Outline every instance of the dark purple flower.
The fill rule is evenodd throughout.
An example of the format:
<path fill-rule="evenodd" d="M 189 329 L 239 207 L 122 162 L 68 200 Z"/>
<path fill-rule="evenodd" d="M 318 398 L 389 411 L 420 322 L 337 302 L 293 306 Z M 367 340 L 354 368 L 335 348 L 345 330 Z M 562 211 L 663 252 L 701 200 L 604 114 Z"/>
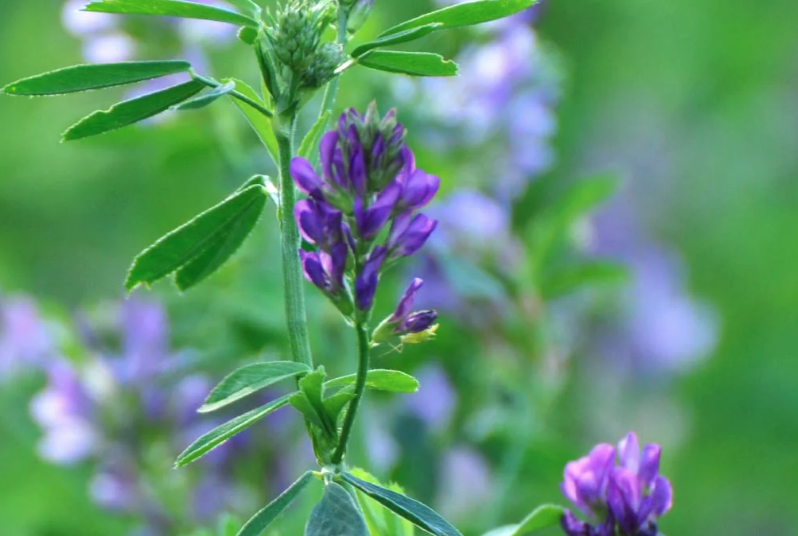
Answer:
<path fill-rule="evenodd" d="M 339 211 L 332 208 L 324 202 L 309 199 L 297 202 L 294 213 L 301 235 L 307 242 L 317 245 L 321 250 L 329 252 L 338 244 L 343 242 L 344 237 L 342 220 L 344 215 Z"/>
<path fill-rule="evenodd" d="M 336 130 L 326 133 L 320 141 L 321 178 L 306 160 L 296 158 L 292 163 L 292 175 L 299 188 L 311 197 L 296 204 L 295 216 L 304 239 L 318 248 L 318 253 L 301 252 L 305 276 L 331 297 L 338 296 L 337 288 L 354 286 L 356 306 L 363 312 L 371 309 L 381 269 L 386 259 L 411 255 L 421 247 L 435 228 L 436 221 L 414 211 L 428 204 L 438 190 L 440 179 L 415 168 L 414 157 L 405 142 L 405 129 L 396 121 L 396 112 L 391 111 L 381 118 L 375 105 L 371 105 L 364 115 L 351 108 L 340 116 Z M 423 330 L 433 325 L 436 315 L 429 310 L 402 318 L 403 329 Z M 385 243 L 374 243 L 391 220 L 390 235 Z M 354 255 L 353 274 L 346 271 L 348 250 Z"/>
<path fill-rule="evenodd" d="M 290 167 L 290 172 L 293 179 L 299 190 L 312 197 L 319 200 L 323 200 L 324 186 L 324 181 L 317 175 L 310 162 L 303 158 L 297 157 L 292 160 Z"/>
<path fill-rule="evenodd" d="M 414 278 L 404 293 L 391 317 L 389 317 L 389 321 L 394 322 L 399 322 L 411 313 L 416 292 L 423 286 L 423 280 L 419 278 Z"/>
<path fill-rule="evenodd" d="M 408 256 L 413 254 L 421 248 L 432 233 L 437 225 L 437 221 L 430 218 L 423 214 L 419 213 L 414 216 L 409 213 L 405 213 L 396 217 L 392 226 L 388 242 L 392 257 Z"/>
<path fill-rule="evenodd" d="M 379 272 L 381 267 L 387 256 L 387 249 L 382 246 L 377 246 L 371 253 L 363 268 L 357 278 L 355 287 L 356 293 L 356 304 L 360 310 L 366 311 L 371 308 L 379 278 Z"/>
<path fill-rule="evenodd" d="M 370 206 L 364 209 L 362 199 L 358 198 L 355 203 L 355 216 L 359 237 L 365 240 L 372 240 L 381 231 L 393 212 L 397 201 L 401 193 L 401 188 L 397 182 L 392 183 L 378 195 L 375 202 Z"/>
<path fill-rule="evenodd" d="M 652 444 L 646 445 L 641 453 L 637 437 L 634 433 L 629 433 L 619 444 L 617 450 L 619 465 L 615 465 L 616 449 L 607 443 L 594 447 L 589 456 L 566 465 L 564 482 L 561 486 L 565 496 L 597 524 L 593 524 L 580 521 L 568 510 L 562 520 L 562 527 L 569 536 L 614 536 L 616 525 L 621 536 L 653 536 L 657 535 L 656 520 L 672 507 L 672 489 L 668 480 L 658 474 L 659 470 L 660 446 Z"/>

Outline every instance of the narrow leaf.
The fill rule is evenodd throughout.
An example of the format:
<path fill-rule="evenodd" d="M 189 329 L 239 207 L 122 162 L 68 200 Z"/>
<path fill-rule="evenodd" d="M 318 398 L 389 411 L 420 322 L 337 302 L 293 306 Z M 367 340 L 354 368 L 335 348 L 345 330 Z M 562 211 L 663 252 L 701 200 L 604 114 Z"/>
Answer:
<path fill-rule="evenodd" d="M 362 492 L 358 490 L 357 499 L 372 536 L 414 536 L 415 528 L 411 522 L 399 516 L 379 503 L 371 499 Z M 377 485 L 382 485 L 374 476 L 359 468 L 352 468 L 349 473 L 369 483 Z M 399 485 L 391 483 L 386 488 L 404 495 L 404 491 Z"/>
<path fill-rule="evenodd" d="M 231 228 L 243 217 L 250 213 L 254 206 L 264 207 L 266 196 L 264 189 L 258 185 L 253 185 L 242 191 L 237 192 L 219 204 L 163 237 L 136 257 L 130 270 L 125 286 L 128 292 L 140 284 L 151 284 L 179 269 L 197 257 L 209 247 L 230 233 Z"/>
<path fill-rule="evenodd" d="M 229 4 L 236 8 L 240 12 L 258 21 L 261 17 L 262 10 L 260 6 L 251 0 L 224 0 Z"/>
<path fill-rule="evenodd" d="M 263 115 L 260 111 L 246 103 L 236 99 L 233 100 L 236 105 L 243 114 L 270 154 L 275 164 L 279 161 L 277 140 L 273 131 L 271 119 Z M 255 90 L 245 83 L 237 79 L 231 79 L 236 85 L 237 90 L 242 94 L 261 104 L 265 107 L 267 107 Z"/>
<path fill-rule="evenodd" d="M 383 369 L 374 369 L 367 373 L 366 387 L 369 389 L 400 393 L 413 393 L 417 391 L 419 387 L 419 383 L 417 379 L 412 376 L 400 371 Z M 356 380 L 356 374 L 336 378 L 325 383 L 325 388 L 331 389 L 350 386 L 355 384 Z"/>
<path fill-rule="evenodd" d="M 245 366 L 236 370 L 223 379 L 211 392 L 203 405 L 199 409 L 199 413 L 207 413 L 228 405 L 262 389 L 286 379 L 298 376 L 300 374 L 309 372 L 310 368 L 305 364 L 289 361 L 276 361 L 265 363 L 258 363 Z"/>
<path fill-rule="evenodd" d="M 312 512 L 305 528 L 305 536 L 369 536 L 365 522 L 352 497 L 343 487 L 336 483 L 332 482 L 325 487 L 324 494 L 321 501 L 316 506 Z"/>
<path fill-rule="evenodd" d="M 318 147 L 318 145 L 323 135 L 332 112 L 328 110 L 320 116 L 305 136 L 298 151 L 298 155 L 303 158 L 308 159 L 312 158 Z"/>
<path fill-rule="evenodd" d="M 214 273 L 232 258 L 255 227 L 261 216 L 267 197 L 263 196 L 249 206 L 242 209 L 240 216 L 230 223 L 229 228 L 224 232 L 219 234 L 217 238 L 208 244 L 207 248 L 186 264 L 177 270 L 175 277 L 175 285 L 182 291 L 192 288 Z"/>
<path fill-rule="evenodd" d="M 411 29 L 434 23 L 442 24 L 440 29 L 446 29 L 479 24 L 499 19 L 517 13 L 534 5 L 538 0 L 482 0 L 480 1 L 462 3 L 431 12 L 399 24 L 383 32 L 381 36 L 393 35 Z"/>
<path fill-rule="evenodd" d="M 236 536 L 259 536 L 296 498 L 312 479 L 313 475 L 312 471 L 309 471 L 304 474 L 279 496 L 257 513 L 242 527 Z"/>
<path fill-rule="evenodd" d="M 433 23 L 388 35 L 358 46 L 350 55 L 354 58 L 359 58 L 371 50 L 403 43 L 415 40 L 423 37 L 442 27 L 442 23 Z"/>
<path fill-rule="evenodd" d="M 218 86 L 175 107 L 178 110 L 194 110 L 203 108 L 211 104 L 220 98 L 235 90 L 235 82 L 230 81 Z"/>
<path fill-rule="evenodd" d="M 176 460 L 176 467 L 182 467 L 200 458 L 232 437 L 276 410 L 286 405 L 292 393 L 284 396 L 239 416 L 206 433 L 189 446 Z"/>
<path fill-rule="evenodd" d="M 348 473 L 343 473 L 343 479 L 347 482 L 400 516 L 410 521 L 420 528 L 436 536 L 463 536 L 458 530 L 436 512 L 427 506 L 405 495 L 362 480 Z"/>
<path fill-rule="evenodd" d="M 73 66 L 26 78 L 10 84 L 3 88 L 2 92 L 11 95 L 32 96 L 58 95 L 106 88 L 134 83 L 183 72 L 188 72 L 192 66 L 187 61 L 152 61 L 150 62 L 131 62 Z"/>
<path fill-rule="evenodd" d="M 106 111 L 97 111 L 84 118 L 67 130 L 63 135 L 63 141 L 72 141 L 108 132 L 131 125 L 157 115 L 182 102 L 196 94 L 204 88 L 203 84 L 193 80 L 182 84 L 116 104 Z"/>
<path fill-rule="evenodd" d="M 566 510 L 558 505 L 547 504 L 537 508 L 524 519 L 511 534 L 511 536 L 520 536 L 558 525 Z"/>
<path fill-rule="evenodd" d="M 120 14 L 162 16 L 206 20 L 222 22 L 240 26 L 258 27 L 258 23 L 255 19 L 233 12 L 207 5 L 176 0 L 103 0 L 93 2 L 85 7 L 84 11 Z"/>
<path fill-rule="evenodd" d="M 446 60 L 438 54 L 422 52 L 411 52 L 380 50 L 374 50 L 357 60 L 359 64 L 369 68 L 394 73 L 406 74 L 413 76 L 455 76 L 459 70 L 457 64 L 450 60 Z"/>

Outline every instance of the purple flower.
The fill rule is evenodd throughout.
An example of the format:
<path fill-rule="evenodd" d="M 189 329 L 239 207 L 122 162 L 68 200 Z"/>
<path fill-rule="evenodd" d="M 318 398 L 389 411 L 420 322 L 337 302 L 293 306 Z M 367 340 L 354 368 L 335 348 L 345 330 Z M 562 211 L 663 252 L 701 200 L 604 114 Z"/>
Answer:
<path fill-rule="evenodd" d="M 321 176 L 316 172 L 308 161 L 300 158 L 294 159 L 291 166 L 292 176 L 299 189 L 308 195 L 309 199 L 298 202 L 294 213 L 301 232 L 307 242 L 317 245 L 317 252 L 300 251 L 306 277 L 329 296 L 342 311 L 353 308 L 340 306 L 351 302 L 349 289 L 354 286 L 354 301 L 358 310 L 367 313 L 372 307 L 381 271 L 389 260 L 411 255 L 421 248 L 435 228 L 437 222 L 416 211 L 431 201 L 439 187 L 440 179 L 415 168 L 414 156 L 405 143 L 405 129 L 397 122 L 394 110 L 381 117 L 374 104 L 363 115 L 351 108 L 340 116 L 336 130 L 326 133 L 320 141 Z M 402 330 L 408 333 L 425 330 L 435 323 L 435 312 L 424 311 L 401 318 Z M 378 239 L 390 222 L 390 231 L 385 241 L 378 244 Z M 347 262 L 348 252 L 352 253 L 354 262 Z"/>
<path fill-rule="evenodd" d="M 414 216 L 409 213 L 404 213 L 395 218 L 388 241 L 388 244 L 392 257 L 408 256 L 412 255 L 420 249 L 435 229 L 437 225 L 437 221 L 419 213 Z"/>
<path fill-rule="evenodd" d="M 388 251 L 383 247 L 378 245 L 371 253 L 362 270 L 356 280 L 356 303 L 359 309 L 363 311 L 371 310 L 371 308 L 379 279 L 379 272 L 386 257 Z"/>
<path fill-rule="evenodd" d="M 562 526 L 568 536 L 614 536 L 616 525 L 622 536 L 653 536 L 657 535 L 656 520 L 672 507 L 672 489 L 668 480 L 659 474 L 660 446 L 653 444 L 646 445 L 641 452 L 636 434 L 630 432 L 619 444 L 617 450 L 612 445 L 602 444 L 595 447 L 588 456 L 566 465 L 562 490 L 565 496 L 590 518 L 591 522 L 582 522 L 568 510 L 562 520 Z M 619 465 L 615 465 L 617 451 Z"/>

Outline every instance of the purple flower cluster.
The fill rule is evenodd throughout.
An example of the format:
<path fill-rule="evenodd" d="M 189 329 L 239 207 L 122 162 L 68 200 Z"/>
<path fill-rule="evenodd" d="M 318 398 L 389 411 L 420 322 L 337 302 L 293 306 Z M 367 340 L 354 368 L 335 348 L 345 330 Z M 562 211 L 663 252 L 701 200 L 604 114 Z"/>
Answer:
<path fill-rule="evenodd" d="M 600 444 L 593 448 L 589 455 L 566 465 L 561 486 L 564 495 L 582 512 L 590 518 L 590 522 L 580 521 L 569 509 L 562 518 L 562 527 L 568 536 L 657 536 L 656 520 L 672 507 L 672 488 L 670 482 L 659 473 L 661 447 L 655 444 L 647 444 L 641 451 L 636 434 L 631 432 L 618 443 L 617 449 L 609 444 Z"/>
<path fill-rule="evenodd" d="M 419 211 L 431 201 L 439 187 L 439 178 L 416 168 L 414 156 L 405 141 L 406 132 L 393 110 L 381 118 L 374 104 L 363 115 L 352 109 L 341 115 L 336 129 L 325 134 L 320 143 L 321 175 L 305 158 L 297 157 L 291 163 L 291 173 L 297 187 L 309 197 L 295 204 L 295 217 L 303 238 L 316 249 L 312 251 L 300 250 L 305 277 L 328 296 L 344 315 L 369 316 L 380 274 L 396 260 L 414 254 L 422 247 L 438 223 Z M 422 283 L 414 279 L 390 320 L 399 335 L 427 330 L 435 321 L 434 311 L 411 314 L 413 298 Z"/>

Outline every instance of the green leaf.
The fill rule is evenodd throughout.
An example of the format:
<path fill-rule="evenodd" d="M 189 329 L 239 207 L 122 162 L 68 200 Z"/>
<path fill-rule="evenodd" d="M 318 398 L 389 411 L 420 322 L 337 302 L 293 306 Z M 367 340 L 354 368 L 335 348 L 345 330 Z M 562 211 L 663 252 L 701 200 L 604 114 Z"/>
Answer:
<path fill-rule="evenodd" d="M 357 59 L 373 49 L 385 47 L 412 41 L 423 37 L 442 27 L 442 23 L 433 23 L 382 37 L 370 42 L 358 46 L 351 54 L 353 58 Z"/>
<path fill-rule="evenodd" d="M 328 416 L 324 403 L 324 392 L 325 388 L 324 381 L 326 374 L 325 370 L 323 366 L 319 366 L 316 370 L 303 377 L 298 383 L 298 387 L 305 395 L 310 405 L 316 413 L 324 431 L 331 437 L 335 437 L 337 432 L 334 421 Z"/>
<path fill-rule="evenodd" d="M 258 27 L 258 23 L 255 19 L 233 12 L 207 5 L 175 0 L 103 0 L 93 2 L 85 7 L 84 11 L 120 14 L 162 16 L 206 20 L 222 22 L 240 26 Z"/>
<path fill-rule="evenodd" d="M 234 91 L 236 87 L 234 82 L 230 81 L 214 88 L 175 107 L 176 110 L 195 110 L 203 108 L 211 104 L 220 98 Z"/>
<path fill-rule="evenodd" d="M 343 410 L 354 397 L 354 392 L 350 390 L 342 390 L 335 394 L 325 398 L 323 402 L 326 413 L 330 419 L 336 426 Z"/>
<path fill-rule="evenodd" d="M 563 269 L 554 269 L 552 274 L 544 278 L 540 285 L 543 298 L 549 300 L 557 298 L 570 293 L 582 287 L 587 286 L 607 285 L 623 283 L 628 281 L 629 274 L 624 266 L 609 262 L 590 262 Z"/>
<path fill-rule="evenodd" d="M 383 369 L 374 369 L 367 372 L 366 387 L 369 389 L 400 393 L 413 393 L 417 391 L 419 387 L 419 383 L 417 379 L 412 376 L 400 371 Z M 325 388 L 330 389 L 345 387 L 354 385 L 356 381 L 356 374 L 336 378 L 325 383 Z"/>
<path fill-rule="evenodd" d="M 313 510 L 305 528 L 305 536 L 369 536 L 365 522 L 352 496 L 340 485 L 333 482 L 326 486 L 322 499 Z"/>
<path fill-rule="evenodd" d="M 414 536 L 414 525 L 409 521 L 397 515 L 379 503 L 371 499 L 360 491 L 357 491 L 357 498 L 370 532 L 371 536 Z M 376 485 L 381 485 L 378 479 L 360 468 L 352 468 L 350 473 L 360 479 Z M 399 493 L 404 494 L 404 490 L 399 485 L 392 483 L 386 486 L 389 490 Z"/>
<path fill-rule="evenodd" d="M 272 362 L 251 364 L 237 369 L 226 377 L 211 391 L 204 404 L 197 410 L 201 413 L 207 413 L 228 405 L 258 391 L 283 380 L 295 377 L 303 373 L 310 372 L 310 368 L 305 364 L 289 361 L 276 361 Z"/>
<path fill-rule="evenodd" d="M 349 473 L 342 474 L 344 480 L 400 516 L 410 521 L 420 528 L 436 536 L 463 536 L 460 532 L 440 515 L 427 506 L 405 495 L 362 480 Z"/>
<path fill-rule="evenodd" d="M 263 209 L 266 199 L 265 189 L 258 185 L 253 185 L 232 195 L 219 204 L 163 237 L 136 257 L 130 270 L 125 285 L 128 292 L 140 284 L 151 284 L 198 259 L 196 264 L 187 266 L 186 271 L 181 278 L 181 284 L 185 285 L 202 275 L 199 266 L 211 267 L 217 263 L 206 264 L 214 259 L 202 255 L 207 249 L 213 251 L 220 241 L 226 244 L 228 240 L 238 240 L 241 235 L 233 232 L 237 223 L 243 218 L 250 218 L 253 211 L 257 212 Z"/>
<path fill-rule="evenodd" d="M 538 0 L 483 0 L 458 4 L 425 14 L 392 27 L 382 33 L 381 37 L 395 34 L 434 23 L 442 24 L 440 29 L 446 29 L 474 25 L 499 19 L 517 13 L 534 5 Z"/>
<path fill-rule="evenodd" d="M 380 50 L 372 50 L 371 52 L 358 59 L 358 63 L 369 68 L 394 73 L 406 74 L 413 76 L 455 76 L 458 72 L 458 65 L 451 60 L 447 60 L 438 54 L 422 52 L 411 52 Z"/>
<path fill-rule="evenodd" d="M 324 422 L 314 406 L 313 406 L 304 392 L 295 392 L 290 398 L 289 403 L 303 415 L 307 420 L 311 422 L 323 431 L 325 428 Z"/>
<path fill-rule="evenodd" d="M 312 471 L 309 471 L 304 474 L 279 496 L 257 513 L 242 527 L 236 536 L 259 536 L 296 498 L 312 479 L 313 475 Z"/>
<path fill-rule="evenodd" d="M 72 141 L 108 132 L 131 125 L 157 115 L 188 99 L 202 90 L 205 85 L 193 80 L 182 84 L 116 104 L 106 111 L 97 111 L 82 119 L 63 134 L 63 141 Z"/>
<path fill-rule="evenodd" d="M 246 103 L 234 98 L 235 104 L 243 114 L 270 154 L 275 163 L 279 162 L 279 151 L 277 141 L 272 127 L 272 123 L 271 119 L 263 115 L 260 111 Z M 238 92 L 250 98 L 256 102 L 266 107 L 262 100 L 255 90 L 245 83 L 237 79 L 231 79 L 236 85 Z"/>
<path fill-rule="evenodd" d="M 293 392 L 270 402 L 235 418 L 206 433 L 194 442 L 176 459 L 175 467 L 182 467 L 200 458 L 232 437 L 276 410 L 288 404 L 289 399 Z"/>
<path fill-rule="evenodd" d="M 227 230 L 210 243 L 205 250 L 175 272 L 175 284 L 181 291 L 185 291 L 195 286 L 214 273 L 226 263 L 238 250 L 249 235 L 254 229 L 261 216 L 265 204 L 266 196 L 263 200 L 253 203 L 250 207 L 243 210 L 239 218 L 232 222 Z"/>
<path fill-rule="evenodd" d="M 74 66 L 57 70 L 20 80 L 4 87 L 1 91 L 9 95 L 22 96 L 35 96 L 58 95 L 107 88 L 116 86 L 125 85 L 183 72 L 188 72 L 192 67 L 187 61 L 151 61 L 149 62 L 131 62 Z"/>
<path fill-rule="evenodd" d="M 565 512 L 565 509 L 557 505 L 547 504 L 537 508 L 525 518 L 515 528 L 508 536 L 520 536 L 555 526 L 559 526 L 561 519 Z"/>
<path fill-rule="evenodd" d="M 218 523 L 218 528 L 217 532 L 219 536 L 236 536 L 238 529 L 239 523 L 237 519 L 229 513 L 225 513 L 220 519 Z"/>
<path fill-rule="evenodd" d="M 260 6 L 251 0 L 223 0 L 226 2 L 236 8 L 240 12 L 256 20 L 261 19 L 262 10 Z"/>
<path fill-rule="evenodd" d="M 298 151 L 299 156 L 306 159 L 310 159 L 316 150 L 327 126 L 330 116 L 331 118 L 332 111 L 328 110 L 319 117 L 304 138 Z"/>

